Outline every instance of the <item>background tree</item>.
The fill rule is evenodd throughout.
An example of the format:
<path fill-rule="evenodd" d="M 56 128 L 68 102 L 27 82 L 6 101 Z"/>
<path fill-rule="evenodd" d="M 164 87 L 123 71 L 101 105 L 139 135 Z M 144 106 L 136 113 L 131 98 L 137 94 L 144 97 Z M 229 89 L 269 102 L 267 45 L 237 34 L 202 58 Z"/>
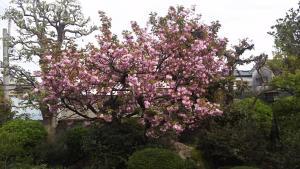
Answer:
<path fill-rule="evenodd" d="M 300 61 L 300 51 L 299 53 L 300 41 L 300 3 L 297 9 L 290 9 L 287 13 L 285 17 L 277 20 L 277 24 L 272 27 L 274 31 L 270 33 L 275 39 L 275 43 L 277 50 L 273 59 L 268 61 L 267 63 L 274 72 L 276 76 L 272 79 L 272 86 L 282 93 L 277 99 L 273 105 L 273 111 L 278 117 L 278 123 L 280 127 L 280 135 L 282 143 L 282 153 L 285 155 L 283 160 L 285 167 L 298 168 L 294 166 L 299 166 L 299 145 L 300 135 L 299 131 L 300 111 L 299 107 L 300 95 L 300 69 L 299 65 Z"/>
<path fill-rule="evenodd" d="M 275 45 L 277 49 L 285 54 L 292 55 L 299 57 L 300 57 L 300 50 L 299 52 L 300 44 L 300 2 L 297 4 L 299 5 L 298 9 L 291 9 L 287 12 L 285 17 L 277 20 L 277 24 L 272 27 L 273 31 L 269 33 L 274 36 L 275 40 Z"/>
<path fill-rule="evenodd" d="M 43 58 L 46 52 L 50 52 L 54 55 L 60 56 L 59 55 L 69 44 L 74 43 L 74 40 L 89 34 L 95 30 L 94 26 L 89 27 L 88 24 L 90 20 L 89 18 L 84 18 L 80 6 L 76 0 L 58 0 L 52 3 L 47 3 L 46 1 L 34 0 L 12 0 L 11 3 L 12 7 L 6 10 L 3 18 L 12 20 L 17 27 L 18 36 L 12 38 L 12 44 L 17 50 L 15 57 L 30 60 L 35 56 L 36 56 L 40 59 L 39 64 L 42 71 L 48 66 L 43 63 Z M 39 108 L 42 112 L 43 120 L 49 135 L 49 138 L 52 138 L 55 132 L 56 116 L 55 112 L 49 113 L 47 105 L 40 103 L 43 98 L 42 94 L 38 96 L 37 100 L 39 104 Z M 23 70 L 17 69 L 18 73 Z M 31 80 L 29 84 L 34 85 Z M 25 72 L 21 75 L 27 74 Z"/>
<path fill-rule="evenodd" d="M 249 91 L 249 84 L 240 76 L 240 78 L 236 80 L 236 75 L 241 75 L 237 67 L 247 64 L 254 63 L 255 65 L 253 69 L 257 70 L 261 69 L 264 65 L 266 58 L 267 60 L 267 55 L 263 54 L 256 56 L 251 55 L 250 57 L 246 58 L 243 57 L 243 54 L 247 51 L 254 49 L 254 44 L 250 43 L 248 39 L 242 39 L 238 44 L 233 46 L 232 49 L 227 49 L 223 52 L 226 59 L 226 65 L 228 69 L 228 73 L 226 77 L 219 80 L 214 83 L 210 84 L 210 85 L 207 91 L 206 97 L 217 102 L 221 103 L 224 107 L 226 109 L 230 108 L 231 104 L 232 104 L 234 99 L 244 94 L 244 92 Z M 235 85 L 237 89 L 233 89 Z M 253 94 L 252 92 L 249 93 Z"/>
<path fill-rule="evenodd" d="M 233 102 L 234 96 L 234 84 L 236 80 L 235 77 L 235 71 L 239 72 L 237 69 L 237 66 L 241 65 L 248 64 L 254 61 L 254 59 L 255 58 L 251 57 L 247 59 L 243 59 L 242 56 L 247 50 L 251 50 L 254 48 L 254 44 L 249 43 L 247 39 L 242 39 L 239 44 L 234 46 L 232 50 L 229 50 L 225 51 L 225 54 L 227 62 L 227 66 L 229 71 L 228 76 L 226 80 L 227 80 L 224 84 L 224 86 L 222 87 L 225 92 L 225 102 L 224 100 L 225 105 L 229 105 Z M 240 80 L 243 81 L 243 79 Z"/>

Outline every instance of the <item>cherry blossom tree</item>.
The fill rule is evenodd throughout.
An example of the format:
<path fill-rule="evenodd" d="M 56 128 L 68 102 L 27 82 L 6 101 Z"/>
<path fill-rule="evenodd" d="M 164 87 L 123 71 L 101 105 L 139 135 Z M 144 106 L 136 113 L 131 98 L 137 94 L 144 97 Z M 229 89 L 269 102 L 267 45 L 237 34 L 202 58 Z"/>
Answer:
<path fill-rule="evenodd" d="M 160 17 L 152 13 L 147 28 L 142 28 L 135 22 L 131 23 L 132 31 L 124 31 L 122 40 L 111 32 L 111 19 L 106 16 L 104 12 L 99 12 L 102 24 L 100 28 L 101 33 L 98 37 L 99 47 L 90 47 L 89 52 L 81 52 L 72 47 L 58 56 L 47 55 L 43 61 L 47 64 L 47 68 L 42 73 L 42 79 L 41 90 L 47 90 L 47 95 L 44 100 L 54 112 L 58 109 L 66 108 L 85 118 L 107 122 L 120 122 L 125 118 L 136 117 L 145 126 L 146 134 L 156 137 L 158 133 L 173 130 L 180 133 L 184 128 L 197 127 L 198 121 L 207 115 L 217 115 L 222 113 L 216 104 L 208 102 L 204 97 L 207 88 L 210 83 L 223 77 L 227 71 L 223 54 L 227 40 L 218 38 L 217 33 L 219 26 L 216 24 L 208 25 L 201 23 L 200 16 L 195 14 L 195 10 L 181 7 L 170 7 L 166 16 Z"/>

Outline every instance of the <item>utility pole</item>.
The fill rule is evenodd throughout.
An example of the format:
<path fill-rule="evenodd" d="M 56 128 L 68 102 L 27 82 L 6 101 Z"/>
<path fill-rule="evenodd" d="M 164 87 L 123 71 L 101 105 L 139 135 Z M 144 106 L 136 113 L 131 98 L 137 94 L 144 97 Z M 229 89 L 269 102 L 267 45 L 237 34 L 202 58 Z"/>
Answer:
<path fill-rule="evenodd" d="M 8 35 L 10 39 L 11 31 L 11 19 L 9 17 L 8 22 Z"/>
<path fill-rule="evenodd" d="M 9 44 L 10 32 L 11 22 L 9 19 L 8 24 L 8 30 L 5 28 L 3 28 L 3 82 L 4 98 L 7 100 L 9 100 L 9 87 L 10 83 L 9 66 Z"/>
<path fill-rule="evenodd" d="M 8 50 L 8 33 L 6 28 L 3 28 L 3 37 L 2 35 L 3 39 L 3 82 L 4 98 L 7 100 L 9 100 L 9 93 L 8 89 L 9 81 L 9 77 L 7 76 L 9 73 L 8 67 L 9 67 Z"/>

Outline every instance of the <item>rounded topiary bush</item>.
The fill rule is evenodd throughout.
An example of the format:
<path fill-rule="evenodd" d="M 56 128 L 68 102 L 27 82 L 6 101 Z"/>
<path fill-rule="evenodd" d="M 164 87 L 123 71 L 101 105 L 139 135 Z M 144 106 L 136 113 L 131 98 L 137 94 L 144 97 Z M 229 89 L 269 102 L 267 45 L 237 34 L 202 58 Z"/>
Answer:
<path fill-rule="evenodd" d="M 259 169 L 259 168 L 248 166 L 236 166 L 232 168 L 230 169 Z"/>
<path fill-rule="evenodd" d="M 40 122 L 32 120 L 26 120 L 18 119 L 16 120 L 12 120 L 3 125 L 0 129 L 0 136 L 1 134 L 0 141 L 1 145 L 0 147 L 5 149 L 7 145 L 9 147 L 11 146 L 17 148 L 26 152 L 30 151 L 32 148 L 41 143 L 45 139 L 47 134 L 44 128 Z"/>
<path fill-rule="evenodd" d="M 171 151 L 166 149 L 154 148 L 147 148 L 142 150 L 134 152 L 132 155 L 129 159 L 128 164 L 128 169 L 183 169 L 184 163 L 183 161 L 178 155 Z"/>
<path fill-rule="evenodd" d="M 33 158 L 33 151 L 35 147 L 45 140 L 47 134 L 44 128 L 40 122 L 32 120 L 24 120 L 19 119 L 15 120 L 12 120 L 4 124 L 0 129 L 0 169 L 4 164 L 4 167 L 12 162 L 20 161 L 24 161 L 24 157 L 25 158 L 30 161 L 31 158 Z"/>

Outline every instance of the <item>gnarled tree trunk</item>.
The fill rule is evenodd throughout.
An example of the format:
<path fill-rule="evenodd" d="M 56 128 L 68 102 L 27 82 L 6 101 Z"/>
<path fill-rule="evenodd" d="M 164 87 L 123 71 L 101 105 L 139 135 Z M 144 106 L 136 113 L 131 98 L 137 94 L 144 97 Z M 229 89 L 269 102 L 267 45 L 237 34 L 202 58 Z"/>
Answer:
<path fill-rule="evenodd" d="M 42 114 L 43 120 L 43 124 L 47 132 L 47 142 L 49 143 L 53 143 L 55 139 L 57 123 L 57 118 L 55 113 L 49 111 L 49 109 L 47 105 L 44 105 L 40 103 L 40 109 Z"/>

